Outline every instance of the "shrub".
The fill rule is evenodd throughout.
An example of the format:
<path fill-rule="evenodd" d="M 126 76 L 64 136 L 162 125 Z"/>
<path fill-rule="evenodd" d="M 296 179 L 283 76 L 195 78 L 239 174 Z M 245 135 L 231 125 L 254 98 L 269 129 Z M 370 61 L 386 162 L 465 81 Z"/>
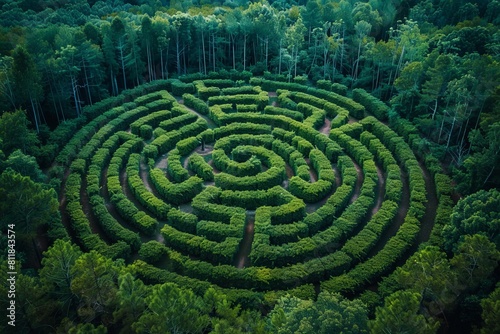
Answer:
<path fill-rule="evenodd" d="M 183 94 L 183 96 L 184 104 L 189 107 L 194 109 L 196 111 L 203 115 L 208 115 L 209 113 L 209 108 L 207 104 L 202 100 L 198 98 L 191 94 Z"/>
<path fill-rule="evenodd" d="M 155 240 L 152 240 L 142 244 L 140 248 L 138 253 L 140 257 L 146 262 L 151 264 L 155 264 L 168 255 L 168 251 L 166 247 L 162 244 Z"/>
<path fill-rule="evenodd" d="M 140 128 L 140 135 L 142 139 L 148 140 L 152 138 L 153 133 L 153 129 L 151 125 L 142 125 Z"/>
<path fill-rule="evenodd" d="M 189 156 L 188 161 L 188 167 L 197 175 L 205 181 L 213 181 L 214 178 L 213 169 L 205 160 L 203 157 L 196 153 L 192 154 L 194 155 Z"/>
<path fill-rule="evenodd" d="M 184 83 L 180 81 L 176 80 L 171 83 L 171 87 L 173 95 L 176 96 L 181 96 L 186 93 L 193 94 L 195 93 L 195 88 L 193 84 L 191 83 Z"/>

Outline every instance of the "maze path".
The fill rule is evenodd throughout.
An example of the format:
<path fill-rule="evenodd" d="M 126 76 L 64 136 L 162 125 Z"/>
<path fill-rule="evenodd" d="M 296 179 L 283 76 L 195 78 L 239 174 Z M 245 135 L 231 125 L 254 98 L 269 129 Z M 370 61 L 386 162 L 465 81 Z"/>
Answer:
<path fill-rule="evenodd" d="M 163 90 L 152 92 L 97 116 L 75 136 L 82 144 L 72 141 L 60 159 L 71 166 L 65 184 L 66 211 L 71 219 L 72 236 L 87 250 L 96 249 L 112 257 L 128 257 L 138 251 L 144 241 L 157 240 L 164 244 L 167 256 L 161 269 L 139 260 L 135 262 L 140 276 L 152 281 L 167 277 L 183 285 L 200 284 L 202 279 L 225 289 L 311 291 L 311 283 L 330 291 L 356 291 L 390 271 L 409 249 L 428 238 L 436 215 L 437 197 L 429 175 L 423 176 L 425 167 L 419 163 L 405 139 L 372 116 L 365 117 L 365 106 L 335 92 L 298 85 L 253 78 L 252 85 L 238 87 L 234 81 L 211 79 L 187 83 L 167 81 Z M 357 90 L 354 99 L 367 105 L 367 111 L 379 116 L 384 112 L 382 105 Z M 82 147 L 78 154 L 67 154 L 76 144 Z M 278 99 L 271 106 L 269 98 L 274 96 Z M 421 221 L 427 222 L 424 231 L 420 229 Z"/>

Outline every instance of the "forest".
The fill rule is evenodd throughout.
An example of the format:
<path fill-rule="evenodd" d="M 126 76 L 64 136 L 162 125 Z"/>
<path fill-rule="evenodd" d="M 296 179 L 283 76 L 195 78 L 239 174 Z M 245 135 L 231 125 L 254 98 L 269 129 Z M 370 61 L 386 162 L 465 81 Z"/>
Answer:
<path fill-rule="evenodd" d="M 0 332 L 16 333 L 500 333 L 500 1 L 496 0 L 258 0 L 111 0 L 101 1 L 61 0 L 0 0 L 0 279 L 0 306 L 5 310 Z"/>

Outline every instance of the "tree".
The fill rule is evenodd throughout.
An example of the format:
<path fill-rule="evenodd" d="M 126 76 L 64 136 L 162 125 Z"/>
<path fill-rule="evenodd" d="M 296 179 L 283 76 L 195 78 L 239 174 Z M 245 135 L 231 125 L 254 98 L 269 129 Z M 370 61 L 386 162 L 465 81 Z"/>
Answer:
<path fill-rule="evenodd" d="M 500 258 L 500 251 L 498 251 L 495 244 L 489 241 L 489 240 L 486 236 L 478 234 L 471 235 L 465 235 L 464 241 L 458 245 L 457 252 L 451 261 L 452 266 L 454 266 L 458 272 L 458 277 L 461 283 L 470 289 L 479 285 L 491 275 L 497 266 Z"/>
<path fill-rule="evenodd" d="M 358 75 L 359 64 L 361 56 L 361 47 L 365 37 L 368 35 L 372 28 L 371 24 L 365 21 L 361 20 L 361 21 L 357 22 L 355 26 L 356 36 L 358 40 L 358 48 L 357 57 L 352 67 L 353 72 L 352 73 L 353 80 L 356 80 Z"/>
<path fill-rule="evenodd" d="M 443 314 L 446 306 L 453 302 L 456 298 L 457 280 L 456 273 L 451 269 L 449 261 L 445 253 L 435 246 L 427 246 L 410 257 L 403 266 L 396 269 L 395 274 L 396 280 L 401 288 L 410 290 L 418 293 L 422 298 L 432 315 L 433 314 Z"/>
<path fill-rule="evenodd" d="M 304 42 L 304 35 L 306 31 L 306 28 L 302 22 L 301 16 L 295 23 L 295 24 L 288 28 L 285 34 L 285 42 L 290 53 L 291 65 L 289 69 L 289 79 L 291 76 L 291 67 L 293 67 L 294 71 L 293 77 L 297 76 L 297 66 L 299 58 L 299 52 Z"/>
<path fill-rule="evenodd" d="M 4 164 L 4 168 L 9 168 L 22 175 L 30 177 L 33 181 L 38 182 L 45 182 L 46 177 L 40 169 L 39 165 L 34 157 L 23 154 L 20 150 L 15 150 L 8 158 Z"/>
<path fill-rule="evenodd" d="M 14 112 L 4 112 L 0 118 L 0 138 L 2 138 L 2 149 L 5 155 L 9 155 L 17 149 L 20 149 L 23 154 L 34 154 L 37 150 L 36 144 L 38 146 L 39 141 L 35 132 L 29 129 L 30 123 L 26 115 L 26 112 L 22 110 L 17 110 Z"/>
<path fill-rule="evenodd" d="M 81 255 L 75 262 L 70 272 L 73 277 L 71 284 L 71 291 L 80 298 L 81 302 L 78 309 L 78 314 L 86 323 L 98 318 L 102 324 L 107 324 L 112 322 L 112 315 L 111 311 L 116 302 L 117 286 L 117 280 L 119 268 L 111 259 L 107 258 L 93 250 L 91 252 Z"/>
<path fill-rule="evenodd" d="M 72 269 L 76 261 L 82 254 L 81 250 L 75 245 L 68 241 L 62 240 L 56 240 L 52 246 L 45 252 L 42 261 L 42 267 L 39 271 L 40 279 L 43 285 L 47 287 L 50 295 L 58 302 L 58 310 L 61 310 L 62 316 L 68 317 L 72 311 L 78 298 L 71 290 L 71 283 L 76 274 Z"/>
<path fill-rule="evenodd" d="M 19 105 L 31 107 L 34 124 L 37 132 L 39 131 L 39 127 L 41 122 L 38 107 L 38 99 L 42 96 L 41 76 L 31 55 L 23 46 L 17 46 L 12 55 L 13 58 L 12 73 L 14 84 L 14 88 L 16 96 L 16 101 Z"/>
<path fill-rule="evenodd" d="M 404 290 L 400 290 L 387 297 L 383 307 L 377 307 L 375 313 L 375 319 L 368 322 L 368 324 L 372 333 L 398 333 L 415 334 L 436 333 L 440 323 L 431 319 L 427 319 L 419 312 L 421 297 L 420 293 Z"/>
<path fill-rule="evenodd" d="M 120 321 L 122 330 L 126 332 L 131 332 L 132 330 L 131 326 L 143 313 L 146 307 L 145 297 L 146 297 L 149 290 L 140 280 L 136 279 L 129 272 L 118 276 L 118 287 L 117 296 L 118 304 L 116 309 L 113 313 L 114 321 L 116 322 Z"/>
<path fill-rule="evenodd" d="M 52 221 L 54 217 L 58 217 L 58 210 L 59 204 L 57 200 L 57 195 L 53 189 L 47 190 L 40 184 L 35 182 L 28 177 L 20 174 L 12 170 L 6 170 L 0 176 L 0 212 L 2 212 L 0 219 L 0 225 L 3 231 L 7 230 L 7 226 L 14 225 L 14 230 L 22 236 L 26 237 L 30 237 L 35 234 L 37 228 Z"/>
<path fill-rule="evenodd" d="M 469 235 L 480 234 L 485 236 L 495 244 L 498 250 L 500 247 L 500 192 L 494 188 L 488 191 L 481 190 L 460 200 L 454 208 L 451 217 L 450 222 L 444 226 L 442 233 L 444 240 L 444 246 L 446 250 L 456 252 L 460 243 L 465 240 L 465 235 Z"/>
<path fill-rule="evenodd" d="M 479 333 L 484 334 L 496 333 L 500 332 L 500 323 L 498 320 L 500 317 L 500 284 L 497 284 L 496 289 L 486 298 L 481 301 L 482 310 L 482 317 L 484 324 Z"/>
<path fill-rule="evenodd" d="M 152 291 L 146 299 L 148 309 L 131 327 L 138 332 L 163 333 L 201 333 L 206 330 L 210 322 L 210 318 L 204 311 L 205 306 L 202 298 L 198 297 L 190 290 L 184 290 L 172 283 L 166 283 L 153 287 Z"/>
<path fill-rule="evenodd" d="M 340 294 L 336 294 L 325 292 L 318 294 L 318 300 L 314 302 L 310 300 L 305 301 L 291 296 L 286 296 L 279 299 L 278 303 L 268 316 L 269 321 L 275 333 L 340 333 L 344 332 L 355 333 L 368 333 L 368 329 L 367 325 L 368 319 L 366 306 L 359 300 L 355 300 L 351 301 L 343 298 Z"/>
<path fill-rule="evenodd" d="M 454 171 L 455 177 L 458 182 L 457 189 L 461 192 L 466 194 L 477 191 L 485 187 L 493 186 L 499 183 L 498 175 L 500 156 L 500 122 L 496 122 L 485 126 L 486 133 L 481 129 L 472 130 L 469 135 L 469 140 L 471 144 L 471 148 L 472 154 L 465 158 L 462 166 Z"/>

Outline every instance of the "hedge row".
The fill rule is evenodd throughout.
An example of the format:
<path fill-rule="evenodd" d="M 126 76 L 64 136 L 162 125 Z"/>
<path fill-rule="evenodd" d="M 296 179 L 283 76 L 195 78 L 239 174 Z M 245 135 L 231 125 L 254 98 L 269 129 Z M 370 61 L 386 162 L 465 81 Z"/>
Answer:
<path fill-rule="evenodd" d="M 222 149 L 228 154 L 236 147 L 240 145 L 248 145 L 260 147 L 260 146 L 267 149 L 271 149 L 274 138 L 271 134 L 261 134 L 257 135 L 247 134 L 231 134 L 231 135 L 218 139 L 214 146 L 214 149 Z"/>
<path fill-rule="evenodd" d="M 231 87 L 223 88 L 221 89 L 222 95 L 229 95 L 250 94 L 258 94 L 263 91 L 262 90 L 260 86 L 242 86 L 238 87 Z"/>
<path fill-rule="evenodd" d="M 70 173 L 66 181 L 65 191 L 67 200 L 66 210 L 70 216 L 72 229 L 75 233 L 77 239 L 85 251 L 95 250 L 105 256 L 112 258 L 129 258 L 131 251 L 130 246 L 124 242 L 120 241 L 112 245 L 107 245 L 98 235 L 93 233 L 90 227 L 90 221 L 84 212 L 81 204 L 80 203 L 80 193 L 82 180 L 80 175 L 76 173 Z"/>
<path fill-rule="evenodd" d="M 131 246 L 131 251 L 137 251 L 141 245 L 141 241 L 138 233 L 135 233 L 124 227 L 113 217 L 106 207 L 104 200 L 101 196 L 97 195 L 93 195 L 89 200 L 92 207 L 93 212 L 99 223 L 104 233 L 114 242 L 122 240 Z"/>
<path fill-rule="evenodd" d="M 364 219 L 373 203 L 373 199 L 365 196 L 360 196 L 357 200 L 345 209 L 340 218 L 337 219 L 334 224 L 327 229 L 317 233 L 314 236 L 305 238 L 293 243 L 289 243 L 278 246 L 271 246 L 268 239 L 253 245 L 250 255 L 253 265 L 276 266 L 281 266 L 302 261 L 307 257 L 318 256 L 324 256 L 332 251 L 332 247 L 336 248 L 336 245 L 340 245 L 343 241 Z"/>
<path fill-rule="evenodd" d="M 142 180 L 139 174 L 141 155 L 134 153 L 130 155 L 126 170 L 127 174 L 127 179 L 129 187 L 135 198 L 146 208 L 157 217 L 161 219 L 166 219 L 171 206 L 158 198 L 147 189 Z"/>
<path fill-rule="evenodd" d="M 288 189 L 292 194 L 302 199 L 307 203 L 315 203 L 319 201 L 329 194 L 332 190 L 333 182 L 320 179 L 313 183 L 310 183 L 304 180 L 297 176 L 295 176 L 290 179 Z"/>
<path fill-rule="evenodd" d="M 242 238 L 244 229 L 245 221 L 245 217 L 244 213 L 231 217 L 231 224 L 226 224 L 219 222 L 210 221 L 204 220 L 199 221 L 196 226 L 196 234 L 203 237 L 216 242 L 223 242 L 226 238 L 230 237 L 235 238 Z"/>
<path fill-rule="evenodd" d="M 365 107 L 367 111 L 375 116 L 378 120 L 384 121 L 388 119 L 389 107 L 384 103 L 372 95 L 367 92 L 363 89 L 358 89 L 352 90 L 352 96 L 353 100 L 359 103 Z"/>
<path fill-rule="evenodd" d="M 337 83 L 332 83 L 331 81 L 327 80 L 318 80 L 316 84 L 317 87 L 328 91 L 332 91 L 338 94 L 343 95 L 345 96 L 347 93 L 348 87 L 344 85 Z"/>
<path fill-rule="evenodd" d="M 267 106 L 269 101 L 269 97 L 267 92 L 262 92 L 258 94 L 241 94 L 233 95 L 213 96 L 207 99 L 210 106 L 217 105 L 228 104 L 232 104 L 236 105 L 241 104 L 247 105 L 252 104 L 256 105 L 258 110 L 263 110 Z"/>
<path fill-rule="evenodd" d="M 269 105 L 264 108 L 263 113 L 263 114 L 276 115 L 282 115 L 288 117 L 297 121 L 302 122 L 304 118 L 304 115 L 300 112 L 292 110 L 285 108 L 270 106 Z"/>
<path fill-rule="evenodd" d="M 236 111 L 239 112 L 251 112 L 255 113 L 259 110 L 257 110 L 257 106 L 254 104 L 248 104 L 250 105 L 244 104 L 237 104 L 236 107 Z"/>
<path fill-rule="evenodd" d="M 272 150 L 284 159 L 288 159 L 288 163 L 291 167 L 295 175 L 301 178 L 306 181 L 309 181 L 310 179 L 309 167 L 302 154 L 299 152 L 292 146 L 287 143 L 277 139 L 272 142 Z M 275 131 L 280 129 L 275 129 L 274 134 L 277 134 L 281 131 Z"/>
<path fill-rule="evenodd" d="M 221 93 L 221 89 L 218 87 L 206 87 L 203 81 L 195 81 L 194 84 L 199 98 L 204 101 L 207 101 L 209 97 L 215 96 L 219 96 Z"/>
<path fill-rule="evenodd" d="M 122 111 L 126 108 L 130 109 L 134 108 L 136 104 L 130 102 L 136 97 L 144 95 L 146 93 L 160 89 L 165 89 L 167 85 L 166 80 L 157 80 L 157 81 L 138 86 L 133 89 L 123 91 L 119 96 L 111 97 L 95 103 L 90 106 L 85 106 L 83 110 L 83 117 L 81 117 L 61 123 L 50 135 L 47 144 L 42 149 L 43 153 L 47 155 L 44 160 L 48 165 L 55 156 L 57 162 L 68 165 L 76 154 L 81 146 L 86 142 L 81 140 L 95 132 L 94 130 L 99 127 L 98 122 L 94 122 L 95 118 L 117 107 Z M 85 130 L 79 130 L 85 128 Z"/>
<path fill-rule="evenodd" d="M 241 162 L 235 161 L 230 159 L 222 149 L 215 149 L 212 153 L 213 162 L 215 167 L 220 171 L 239 177 L 252 176 L 256 175 L 262 171 L 262 163 L 260 159 L 255 156 L 251 156 L 250 158 L 245 161 Z"/>
<path fill-rule="evenodd" d="M 183 94 L 182 97 L 186 106 L 191 108 L 200 113 L 200 114 L 207 115 L 209 114 L 209 108 L 207 104 L 202 100 L 198 98 L 191 94 Z"/>
<path fill-rule="evenodd" d="M 298 84 L 272 81 L 258 78 L 252 78 L 251 83 L 260 85 L 265 91 L 276 91 L 279 89 L 283 89 L 295 92 L 299 92 L 306 93 L 336 104 L 348 110 L 353 117 L 360 119 L 364 117 L 365 107 L 351 99 L 337 93 L 321 89 L 318 89 Z"/>
<path fill-rule="evenodd" d="M 173 80 L 171 83 L 171 90 L 173 95 L 176 96 L 181 96 L 186 93 L 193 94 L 195 93 L 195 86 L 191 83 L 184 83 L 178 80 Z"/>
<path fill-rule="evenodd" d="M 130 127 L 132 133 L 140 136 L 141 127 L 145 125 L 149 125 L 155 128 L 159 126 L 162 121 L 170 119 L 172 116 L 171 112 L 166 110 L 159 111 L 153 112 L 139 119 L 131 124 Z"/>
<path fill-rule="evenodd" d="M 167 223 L 176 229 L 183 232 L 192 234 L 196 234 L 198 220 L 197 216 L 191 213 L 184 212 L 178 209 L 172 208 L 168 214 Z"/>
<path fill-rule="evenodd" d="M 251 190 L 266 189 L 280 184 L 287 178 L 286 173 L 284 168 L 272 166 L 269 169 L 254 176 L 237 177 L 223 172 L 215 175 L 214 179 L 215 181 L 215 185 L 223 189 L 232 190 Z"/>
<path fill-rule="evenodd" d="M 184 113 L 180 115 L 167 120 L 160 122 L 159 127 L 166 132 L 172 131 L 178 129 L 183 126 L 190 124 L 194 122 L 198 119 L 198 116 L 192 113 Z M 154 135 L 158 136 L 158 133 Z"/>
<path fill-rule="evenodd" d="M 384 201 L 378 211 L 373 216 L 363 229 L 345 243 L 341 250 L 350 256 L 358 260 L 363 259 L 379 240 L 383 232 L 389 227 L 396 215 L 398 210 L 398 204 L 391 201 Z"/>
<path fill-rule="evenodd" d="M 207 163 L 203 157 L 196 153 L 193 154 L 188 157 L 188 166 L 194 173 L 205 181 L 209 182 L 214 180 L 213 168 Z"/>
<path fill-rule="evenodd" d="M 181 156 L 185 156 L 192 152 L 194 149 L 200 145 L 200 142 L 197 137 L 192 136 L 187 138 L 182 139 L 176 144 L 176 148 Z"/>
<path fill-rule="evenodd" d="M 181 160 L 181 156 L 177 149 L 173 149 L 173 150 L 169 152 L 168 156 L 167 171 L 169 177 L 172 181 L 176 183 L 180 183 L 188 179 L 189 175 L 188 171 L 183 167 Z"/>
<path fill-rule="evenodd" d="M 230 224 L 231 218 L 236 215 L 245 215 L 245 211 L 243 208 L 235 207 L 230 207 L 222 204 L 220 198 L 222 190 L 216 187 L 208 186 L 200 193 L 195 197 L 191 203 L 195 214 L 202 219 L 226 223 L 226 224 Z"/>
<path fill-rule="evenodd" d="M 103 146 L 116 147 L 120 139 L 130 138 L 117 149 L 112 158 L 112 162 L 108 168 L 108 191 L 113 194 L 111 197 L 111 201 L 122 218 L 142 232 L 151 235 L 157 227 L 157 221 L 142 211 L 139 211 L 133 203 L 123 195 L 119 177 L 119 171 L 123 167 L 125 159 L 130 155 L 133 150 L 137 151 L 142 144 L 140 140 L 129 134 L 123 132 L 115 135 L 108 139 Z M 90 199 L 100 194 L 101 177 L 102 171 L 110 158 L 110 149 L 103 147 L 97 151 L 92 160 L 87 176 L 87 192 Z M 111 229 L 110 233 L 115 235 L 115 239 L 121 235 L 136 240 L 130 236 L 127 236 L 128 232 L 120 232 L 118 227 L 113 227 L 114 223 L 114 218 L 104 213 L 101 201 L 97 198 L 93 201 L 98 204 L 101 209 L 93 208 L 95 216 L 104 216 L 105 221 L 100 222 L 104 224 L 103 229 Z M 126 241 L 126 239 L 118 238 Z"/>
<path fill-rule="evenodd" d="M 316 129 L 323 125 L 325 121 L 326 115 L 325 111 L 322 109 L 311 106 L 303 103 L 299 103 L 298 106 L 298 110 L 303 113 L 304 113 L 304 115 L 308 114 L 308 118 L 304 119 L 303 124 L 309 126 Z"/>
<path fill-rule="evenodd" d="M 226 89 L 230 87 L 234 87 L 236 82 L 230 79 L 205 79 L 203 80 L 199 80 L 207 87 L 217 87 L 222 89 Z M 198 80 L 193 83 L 198 84 Z"/>
<path fill-rule="evenodd" d="M 278 105 L 282 108 L 289 109 L 287 110 L 293 111 L 297 110 L 297 103 L 291 99 L 291 92 L 287 90 L 277 90 L 278 97 L 277 98 Z"/>
<path fill-rule="evenodd" d="M 158 221 L 143 211 L 139 210 L 124 194 L 116 194 L 111 197 L 111 201 L 114 205 L 117 211 L 123 219 L 124 219 L 131 225 L 137 229 L 141 232 L 149 236 L 153 235 L 158 225 Z"/>
<path fill-rule="evenodd" d="M 161 230 L 166 245 L 185 253 L 195 256 L 217 265 L 220 264 L 228 264 L 232 263 L 240 243 L 241 238 L 228 237 L 222 242 L 215 242 L 203 237 L 181 232 L 174 228 L 166 224 Z"/>
<path fill-rule="evenodd" d="M 149 149 L 147 157 L 150 158 L 156 158 L 158 154 L 162 154 L 171 150 L 176 146 L 177 142 L 184 138 L 195 136 L 207 129 L 208 127 L 207 123 L 204 119 L 198 118 L 194 123 L 190 123 L 182 127 L 177 130 L 173 130 L 162 134 L 155 138 L 151 144 L 152 145 L 157 147 L 157 150 L 153 150 Z"/>
<path fill-rule="evenodd" d="M 356 162 L 360 163 L 366 160 L 373 160 L 374 158 L 372 153 L 361 143 L 350 136 L 346 134 L 339 129 L 332 129 L 330 133 L 330 138 L 338 143 L 342 147 L 346 150 L 347 154 L 353 157 Z"/>
<path fill-rule="evenodd" d="M 271 126 L 262 124 L 244 123 L 231 123 L 231 124 L 219 127 L 213 130 L 214 140 L 217 140 L 223 137 L 226 137 L 230 135 L 243 134 L 251 134 L 255 135 L 264 134 L 271 134 L 272 130 L 271 131 Z"/>
<path fill-rule="evenodd" d="M 412 245 L 419 231 L 419 223 L 416 218 L 407 215 L 402 225 L 399 229 L 395 236 L 391 237 L 380 251 L 372 257 L 365 261 L 358 264 L 351 270 L 339 276 L 333 277 L 326 281 L 321 282 L 321 290 L 332 292 L 353 292 L 358 291 L 368 284 L 372 283 L 381 276 L 388 273 L 395 267 L 397 262 Z"/>
<path fill-rule="evenodd" d="M 360 141 L 373 154 L 376 160 L 386 171 L 388 165 L 397 164 L 397 163 L 391 152 L 387 149 L 377 137 L 370 132 L 364 131 L 361 135 Z"/>
<path fill-rule="evenodd" d="M 203 185 L 203 180 L 197 176 L 191 176 L 184 181 L 179 183 L 173 183 L 168 180 L 162 170 L 157 168 L 150 170 L 150 178 L 155 188 L 158 192 L 167 202 L 175 205 L 179 205 L 191 201 L 196 195 L 202 191 Z"/>

